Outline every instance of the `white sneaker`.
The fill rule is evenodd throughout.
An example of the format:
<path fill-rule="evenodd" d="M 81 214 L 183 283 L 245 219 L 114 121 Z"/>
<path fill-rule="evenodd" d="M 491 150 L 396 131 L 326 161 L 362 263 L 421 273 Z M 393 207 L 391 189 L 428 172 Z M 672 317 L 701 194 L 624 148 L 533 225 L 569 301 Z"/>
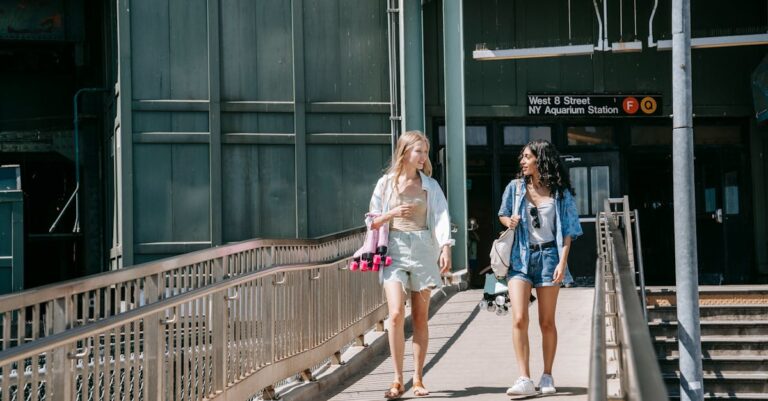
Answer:
<path fill-rule="evenodd" d="M 552 376 L 548 374 L 542 374 L 539 384 L 539 388 L 542 394 L 551 394 L 556 393 L 556 390 Z"/>
<path fill-rule="evenodd" d="M 510 396 L 515 395 L 531 395 L 536 394 L 535 386 L 533 381 L 530 378 L 522 376 L 518 378 L 513 386 L 507 389 L 506 394 Z"/>

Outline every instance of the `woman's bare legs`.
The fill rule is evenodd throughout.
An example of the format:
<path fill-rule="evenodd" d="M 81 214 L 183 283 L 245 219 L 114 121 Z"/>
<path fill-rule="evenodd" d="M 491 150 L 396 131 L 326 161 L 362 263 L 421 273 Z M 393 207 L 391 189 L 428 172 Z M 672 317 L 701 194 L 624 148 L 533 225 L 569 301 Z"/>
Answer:
<path fill-rule="evenodd" d="M 414 365 L 414 383 L 422 383 L 423 369 L 428 348 L 429 333 L 428 324 L 428 316 L 431 290 L 426 289 L 419 292 L 411 292 L 411 312 L 413 327 L 413 343 Z M 423 395 L 429 394 L 425 389 L 424 391 L 419 392 Z"/>
<path fill-rule="evenodd" d="M 539 325 L 542 333 L 542 346 L 544 366 L 544 374 L 551 374 L 557 346 L 557 331 L 555 321 L 556 304 L 559 292 L 559 285 L 554 286 L 540 287 L 536 289 L 538 300 Z"/>
<path fill-rule="evenodd" d="M 513 323 L 513 342 L 520 375 L 530 378 L 529 359 L 530 350 L 528 332 L 529 318 L 528 309 L 531 290 L 531 284 L 525 281 L 516 279 L 511 279 L 508 283 L 510 301 Z"/>
<path fill-rule="evenodd" d="M 388 331 L 388 337 L 390 350 L 394 363 L 394 382 L 403 384 L 403 364 L 405 343 L 404 338 L 405 292 L 402 283 L 396 282 L 388 282 L 384 284 L 384 288 L 387 300 L 389 314 Z"/>

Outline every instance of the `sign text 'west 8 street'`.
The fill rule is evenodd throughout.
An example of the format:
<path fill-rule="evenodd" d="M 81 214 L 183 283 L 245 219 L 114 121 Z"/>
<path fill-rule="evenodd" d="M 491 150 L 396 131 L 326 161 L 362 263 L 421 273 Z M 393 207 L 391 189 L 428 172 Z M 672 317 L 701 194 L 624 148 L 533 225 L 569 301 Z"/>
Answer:
<path fill-rule="evenodd" d="M 528 94 L 527 99 L 528 116 L 548 116 L 555 117 L 559 116 L 578 117 L 635 117 L 662 116 L 662 97 L 658 95 L 645 95 L 641 94 L 623 95 L 586 95 L 564 94 L 557 95 L 545 94 Z"/>

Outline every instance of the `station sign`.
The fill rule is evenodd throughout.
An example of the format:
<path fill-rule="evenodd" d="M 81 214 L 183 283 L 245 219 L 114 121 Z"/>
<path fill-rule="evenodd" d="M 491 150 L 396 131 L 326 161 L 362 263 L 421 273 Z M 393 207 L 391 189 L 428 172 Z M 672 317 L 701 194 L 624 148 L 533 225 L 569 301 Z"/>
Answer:
<path fill-rule="evenodd" d="M 591 94 L 527 94 L 527 108 L 529 116 L 558 117 L 649 117 L 662 115 L 662 96 L 645 94 L 597 95 Z"/>

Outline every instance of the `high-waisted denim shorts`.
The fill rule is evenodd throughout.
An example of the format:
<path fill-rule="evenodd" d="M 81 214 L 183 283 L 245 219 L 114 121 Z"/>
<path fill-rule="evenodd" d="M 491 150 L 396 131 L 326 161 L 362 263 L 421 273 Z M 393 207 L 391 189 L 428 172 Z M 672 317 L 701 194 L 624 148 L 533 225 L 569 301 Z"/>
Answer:
<path fill-rule="evenodd" d="M 508 279 L 517 279 L 525 281 L 529 283 L 535 288 L 549 286 L 559 286 L 559 283 L 552 283 L 553 275 L 559 261 L 559 256 L 557 246 L 534 250 L 530 250 L 528 256 L 529 256 L 527 273 L 519 270 L 510 269 L 508 275 Z"/>
<path fill-rule="evenodd" d="M 439 251 L 429 229 L 419 231 L 389 231 L 388 255 L 392 257 L 392 265 L 383 268 L 382 279 L 384 283 L 391 282 L 401 282 L 405 291 L 419 292 L 425 289 L 433 289 L 441 287 L 441 278 L 438 265 Z"/>

